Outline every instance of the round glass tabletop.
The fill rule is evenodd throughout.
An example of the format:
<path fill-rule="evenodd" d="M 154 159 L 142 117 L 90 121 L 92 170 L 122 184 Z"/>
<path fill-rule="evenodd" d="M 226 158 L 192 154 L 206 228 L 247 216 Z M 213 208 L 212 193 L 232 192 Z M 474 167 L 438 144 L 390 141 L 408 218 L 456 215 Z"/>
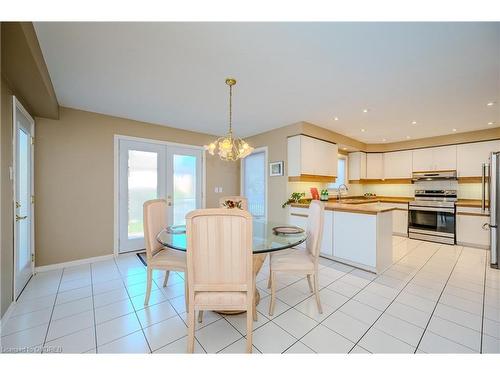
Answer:
<path fill-rule="evenodd" d="M 277 223 L 259 220 L 253 220 L 253 254 L 266 253 L 281 250 L 297 246 L 306 240 L 307 236 L 305 232 L 297 234 L 288 234 L 284 235 L 275 233 L 272 228 L 283 226 Z M 160 243 L 167 247 L 182 251 L 186 251 L 186 239 L 185 226 L 172 226 L 163 230 L 158 234 L 157 239 Z"/>

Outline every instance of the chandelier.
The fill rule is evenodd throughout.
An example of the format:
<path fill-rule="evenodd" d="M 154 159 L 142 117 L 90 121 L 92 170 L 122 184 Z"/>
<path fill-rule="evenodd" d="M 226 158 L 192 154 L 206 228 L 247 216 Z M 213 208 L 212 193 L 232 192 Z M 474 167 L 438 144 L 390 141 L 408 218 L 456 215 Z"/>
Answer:
<path fill-rule="evenodd" d="M 236 84 L 236 80 L 232 78 L 227 78 L 225 82 L 229 87 L 229 132 L 224 136 L 219 138 L 208 145 L 203 146 L 211 155 L 215 154 L 216 150 L 221 160 L 230 161 L 235 161 L 239 159 L 243 159 L 251 153 L 253 149 L 249 144 L 240 138 L 233 136 L 232 129 L 232 87 Z"/>

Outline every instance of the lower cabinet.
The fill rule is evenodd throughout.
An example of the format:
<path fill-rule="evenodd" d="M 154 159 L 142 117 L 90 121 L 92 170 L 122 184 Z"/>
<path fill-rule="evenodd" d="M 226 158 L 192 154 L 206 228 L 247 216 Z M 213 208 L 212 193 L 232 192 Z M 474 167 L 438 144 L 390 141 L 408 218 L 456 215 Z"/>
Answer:
<path fill-rule="evenodd" d="M 292 207 L 289 208 L 288 223 L 289 225 L 293 225 L 302 228 L 306 230 L 307 226 L 308 214 L 308 209 L 306 208 Z M 305 242 L 300 245 L 297 247 L 304 248 L 305 248 Z"/>
<path fill-rule="evenodd" d="M 322 241 L 320 248 L 320 254 L 329 257 L 333 256 L 333 218 L 334 216 L 333 211 L 325 211 L 324 218 L 323 232 Z"/>
<path fill-rule="evenodd" d="M 481 216 L 481 212 L 479 208 L 468 208 L 465 212 L 465 208 L 457 208 L 456 223 L 456 240 L 457 244 L 467 246 L 482 248 L 488 248 L 490 243 L 490 231 L 483 229 L 483 225 L 489 222 L 489 216 Z"/>
<path fill-rule="evenodd" d="M 407 236 L 408 230 L 408 204 L 404 203 L 379 203 L 384 207 L 396 207 L 397 209 L 392 211 L 393 213 L 393 234 L 401 236 Z"/>

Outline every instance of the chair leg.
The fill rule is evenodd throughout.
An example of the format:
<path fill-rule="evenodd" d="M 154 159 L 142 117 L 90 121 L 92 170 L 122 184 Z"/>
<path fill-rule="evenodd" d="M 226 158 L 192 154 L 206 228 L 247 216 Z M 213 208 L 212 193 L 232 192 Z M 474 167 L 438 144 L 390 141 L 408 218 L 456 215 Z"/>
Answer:
<path fill-rule="evenodd" d="M 194 306 L 190 306 L 190 307 L 188 311 L 188 346 L 187 351 L 188 353 L 192 353 L 194 352 L 195 330 L 195 313 Z"/>
<path fill-rule="evenodd" d="M 309 286 L 310 292 L 313 293 L 314 291 L 312 283 L 311 276 L 310 274 L 307 275 L 307 279 Z"/>
<path fill-rule="evenodd" d="M 152 271 L 153 271 L 151 267 L 147 267 L 147 289 L 145 298 L 144 305 L 148 305 L 150 297 L 152 285 Z"/>
<path fill-rule="evenodd" d="M 163 287 L 166 287 L 168 282 L 169 276 L 170 271 L 168 270 L 167 269 L 165 276 L 163 284 Z"/>
<path fill-rule="evenodd" d="M 184 280 L 185 290 L 185 305 L 186 311 L 189 311 L 189 302 L 188 288 L 187 279 Z"/>
<path fill-rule="evenodd" d="M 247 332 L 247 338 L 246 349 L 247 353 L 252 353 L 252 343 L 253 327 L 253 323 L 254 317 L 253 319 L 255 308 L 254 303 L 252 298 L 252 302 L 249 305 L 251 311 L 247 311 L 247 326 L 246 324 Z"/>
<path fill-rule="evenodd" d="M 276 293 L 276 292 L 275 273 L 276 272 L 271 272 L 271 300 L 269 310 L 269 315 L 271 315 L 272 316 L 274 312 Z"/>
<path fill-rule="evenodd" d="M 270 269 L 268 281 L 267 289 L 270 289 L 271 287 L 272 280 L 271 279 L 272 271 L 270 267 Z"/>
<path fill-rule="evenodd" d="M 198 313 L 198 323 L 202 323 L 203 319 L 203 310 L 200 310 Z"/>
<path fill-rule="evenodd" d="M 319 286 L 318 277 L 318 273 L 317 270 L 314 274 L 314 290 L 319 313 L 322 314 L 323 312 L 321 305 L 319 293 Z"/>

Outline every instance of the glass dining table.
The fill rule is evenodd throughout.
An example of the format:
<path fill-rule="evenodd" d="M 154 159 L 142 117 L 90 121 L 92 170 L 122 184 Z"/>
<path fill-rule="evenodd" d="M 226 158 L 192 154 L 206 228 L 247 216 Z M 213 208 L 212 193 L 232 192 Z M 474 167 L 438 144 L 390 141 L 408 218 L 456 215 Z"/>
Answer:
<path fill-rule="evenodd" d="M 259 219 L 253 219 L 253 252 L 254 256 L 253 267 L 254 274 L 257 275 L 261 269 L 266 257 L 268 253 L 276 252 L 298 246 L 306 240 L 307 236 L 305 232 L 294 234 L 278 234 L 272 229 L 281 226 L 289 226 Z M 185 226 L 179 225 L 175 226 L 170 226 L 162 230 L 157 236 L 157 241 L 166 247 L 180 251 L 186 251 L 186 237 Z M 255 305 L 259 305 L 260 295 L 256 287 L 255 294 Z M 232 314 L 240 312 L 222 312 L 226 314 Z"/>

